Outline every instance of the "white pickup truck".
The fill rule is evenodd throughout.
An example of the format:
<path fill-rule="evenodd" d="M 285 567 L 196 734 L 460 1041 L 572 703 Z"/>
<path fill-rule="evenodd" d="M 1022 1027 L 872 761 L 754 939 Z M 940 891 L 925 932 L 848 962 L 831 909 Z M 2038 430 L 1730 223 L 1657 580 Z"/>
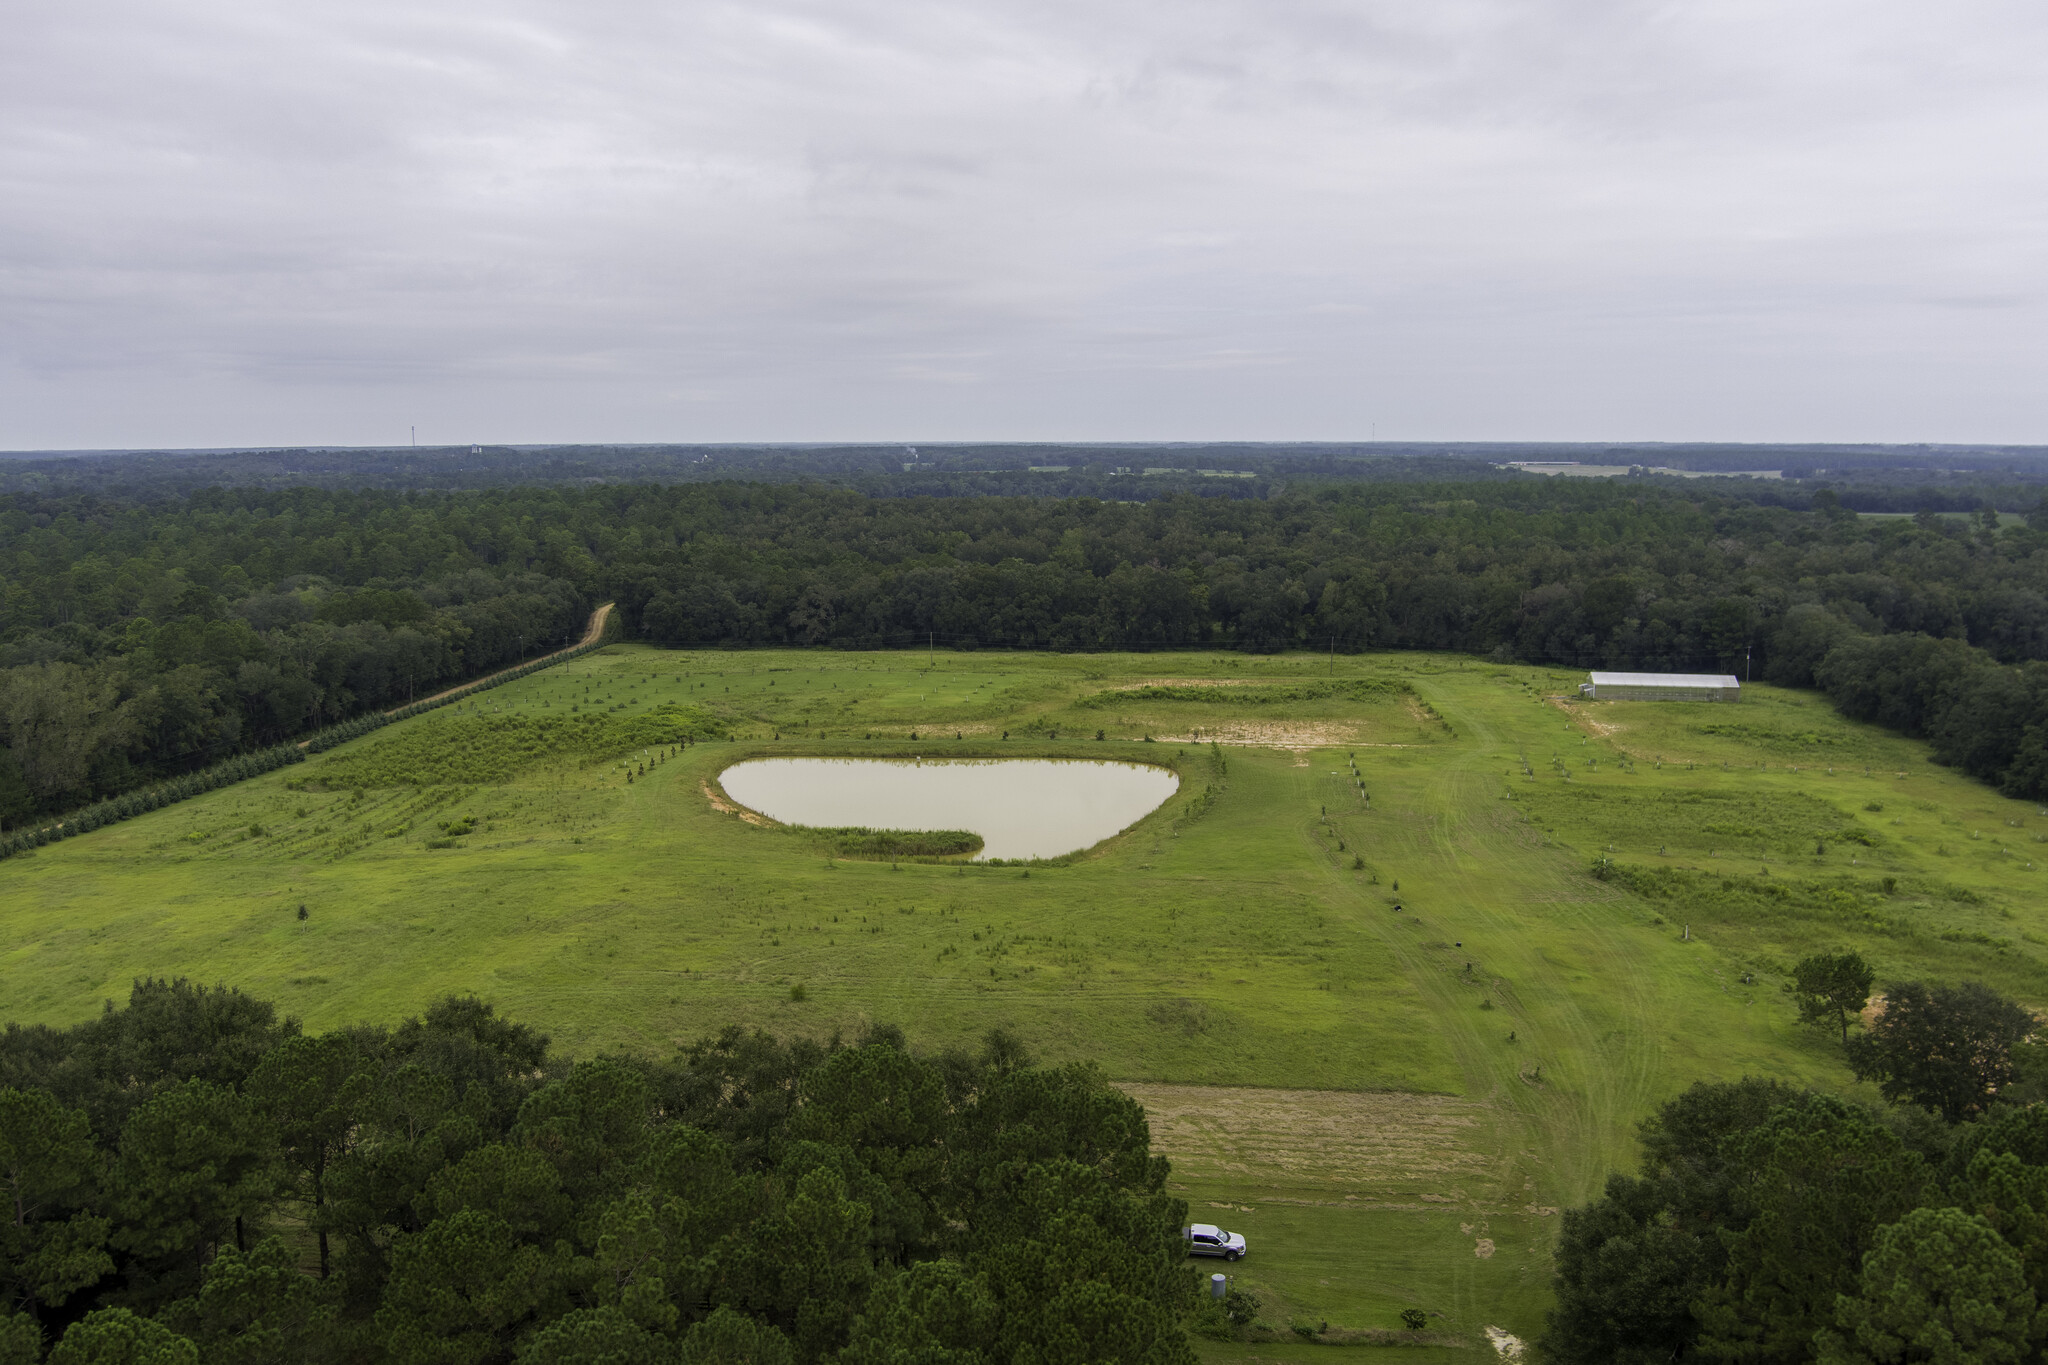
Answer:
<path fill-rule="evenodd" d="M 1232 1262 L 1240 1259 L 1246 1252 L 1246 1239 L 1240 1234 L 1228 1232 L 1214 1225 L 1196 1224 L 1184 1229 L 1189 1255 L 1221 1257 Z"/>

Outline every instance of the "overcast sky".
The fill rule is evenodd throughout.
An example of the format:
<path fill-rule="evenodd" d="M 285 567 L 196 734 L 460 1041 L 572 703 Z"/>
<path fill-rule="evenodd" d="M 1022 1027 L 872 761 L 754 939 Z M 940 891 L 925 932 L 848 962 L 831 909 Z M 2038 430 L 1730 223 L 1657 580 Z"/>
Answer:
<path fill-rule="evenodd" d="M 0 52 L 0 448 L 406 442 L 619 440 L 1370 438 L 2048 441 L 2048 9 L 2034 0 L 1687 0 L 744 0 L 7 0 Z"/>

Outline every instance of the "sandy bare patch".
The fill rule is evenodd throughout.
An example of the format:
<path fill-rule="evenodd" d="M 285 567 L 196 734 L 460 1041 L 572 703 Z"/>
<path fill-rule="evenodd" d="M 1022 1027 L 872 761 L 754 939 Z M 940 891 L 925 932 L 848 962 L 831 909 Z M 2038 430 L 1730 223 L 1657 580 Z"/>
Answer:
<path fill-rule="evenodd" d="M 1254 682 L 1234 679 L 1194 678 L 1150 678 L 1118 685 L 1106 690 L 1115 691 L 1128 691 L 1151 687 L 1183 687 L 1206 688 L 1268 685 L 1279 685 L 1265 680 Z"/>
<path fill-rule="evenodd" d="M 1499 1327 L 1490 1325 L 1483 1328 L 1483 1333 L 1503 1361 L 1518 1362 L 1522 1360 L 1524 1355 L 1524 1344 L 1519 1338 Z"/>
<path fill-rule="evenodd" d="M 774 823 L 766 817 L 735 804 L 716 790 L 707 780 L 701 786 L 701 790 L 714 809 L 722 813 L 735 815 L 748 823 L 766 827 Z"/>
<path fill-rule="evenodd" d="M 1487 1137 L 1486 1108 L 1471 1101 L 1441 1096 L 1132 1083 L 1119 1086 L 1146 1107 L 1155 1149 L 1171 1158 L 1177 1178 L 1232 1178 L 1286 1186 L 1325 1185 L 1401 1192 L 1402 1197 L 1435 1203 L 1452 1201 L 1443 1191 L 1458 1179 L 1484 1177 L 1493 1161 L 1480 1147 Z"/>
<path fill-rule="evenodd" d="M 1307 722 L 1224 722 L 1211 726 L 1203 726 L 1184 733 L 1159 736 L 1162 742 L 1195 743 L 1212 743 L 1242 747 L 1266 747 L 1291 750 L 1345 747 L 1360 747 L 1355 728 L 1339 724 Z"/>
<path fill-rule="evenodd" d="M 1489 1238 L 1480 1238 L 1476 1240 L 1474 1251 L 1475 1257 L 1482 1259 L 1489 1259 L 1495 1254 L 1496 1246 L 1493 1240 Z"/>
<path fill-rule="evenodd" d="M 1577 701 L 1554 696 L 1546 699 L 1549 704 L 1562 712 L 1576 724 L 1596 735 L 1604 738 L 1626 729 L 1625 725 L 1617 721 L 1603 721 L 1596 719 L 1589 708 L 1601 704 L 1596 702 Z"/>

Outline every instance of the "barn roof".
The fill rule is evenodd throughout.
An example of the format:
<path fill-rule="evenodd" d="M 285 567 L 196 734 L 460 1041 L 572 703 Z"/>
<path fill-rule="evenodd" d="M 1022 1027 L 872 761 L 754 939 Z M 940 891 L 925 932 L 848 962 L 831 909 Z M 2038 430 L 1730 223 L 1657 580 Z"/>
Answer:
<path fill-rule="evenodd" d="M 1714 675 L 1636 672 L 1610 672 L 1594 671 L 1589 675 L 1594 686 L 1636 686 L 1684 688 L 1740 688 L 1739 680 L 1732 675 Z"/>

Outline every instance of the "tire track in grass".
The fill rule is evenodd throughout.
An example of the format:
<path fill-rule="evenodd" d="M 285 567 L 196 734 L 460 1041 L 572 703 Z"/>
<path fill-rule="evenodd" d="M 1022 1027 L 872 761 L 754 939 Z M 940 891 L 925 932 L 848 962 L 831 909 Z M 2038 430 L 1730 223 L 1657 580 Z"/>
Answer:
<path fill-rule="evenodd" d="M 1494 767 L 1502 761 L 1503 740 L 1482 710 L 1437 684 L 1419 679 L 1416 687 L 1469 738 L 1469 750 L 1438 765 L 1426 783 L 1432 838 L 1459 920 L 1477 919 L 1497 941 L 1525 946 L 1523 976 L 1512 980 L 1522 1007 L 1544 1033 L 1532 1041 L 1544 1057 L 1544 1084 L 1528 1085 L 1516 1080 L 1505 1089 L 1544 1135 L 1553 1160 L 1556 1202 L 1578 1202 L 1598 1191 L 1618 1149 L 1629 1145 L 1633 1120 L 1648 1109 L 1661 1065 L 1658 1035 L 1656 970 L 1632 935 L 1617 934 L 1616 918 L 1597 907 L 1614 896 L 1581 879 L 1563 856 L 1517 846 L 1511 821 L 1480 818 L 1499 807 Z M 1541 923 L 1501 893 L 1506 886 L 1526 887 L 1539 876 L 1559 898 L 1543 902 Z M 1577 965 L 1552 949 L 1584 955 L 1588 980 L 1572 980 Z M 1587 1008 L 1589 992 L 1608 1005 L 1613 1017 L 1602 1020 Z M 1468 1005 L 1462 1011 L 1468 1023 L 1481 1012 Z"/>
<path fill-rule="evenodd" d="M 1412 984 L 1435 1019 L 1441 1035 L 1466 1078 L 1466 1098 L 1483 1104 L 1487 1124 L 1462 1136 L 1470 1151 L 1482 1160 L 1481 1168 L 1452 1183 L 1448 1192 L 1464 1195 L 1464 1204 L 1446 1207 L 1446 1217 L 1484 1218 L 1486 1209 L 1500 1210 L 1517 1187 L 1523 1151 L 1531 1145 L 1524 1118 L 1499 1069 L 1489 1062 L 1486 1041 L 1455 997 L 1457 989 L 1410 932 L 1347 873 L 1335 867 L 1310 833 L 1303 831 L 1305 849 L 1326 878 L 1331 906 L 1352 908 L 1362 926 L 1374 936 Z M 1477 1322 L 1498 1319 L 1498 1305 L 1482 1296 L 1474 1261 L 1459 1256 L 1446 1264 L 1450 1302 L 1445 1305 L 1456 1320 Z"/>
<path fill-rule="evenodd" d="M 1500 735 L 1480 710 L 1443 688 L 1418 680 L 1418 690 L 1459 729 L 1460 749 L 1437 753 L 1429 769 L 1386 770 L 1374 783 L 1378 809 L 1355 816 L 1384 871 L 1405 882 L 1412 913 L 1392 914 L 1389 889 L 1367 886 L 1302 827 L 1303 847 L 1326 880 L 1332 906 L 1349 906 L 1424 998 L 1466 1079 L 1467 1097 L 1485 1102 L 1494 1118 L 1486 1144 L 1491 1186 L 1474 1201 L 1496 1209 L 1578 1203 L 1596 1191 L 1630 1136 L 1629 1124 L 1647 1108 L 1660 1063 L 1650 1006 L 1655 994 L 1653 969 L 1597 909 L 1603 890 L 1580 884 L 1563 856 L 1533 849 L 1511 818 L 1500 812 L 1490 766 L 1499 761 Z M 1498 1322 L 1498 1304 L 1478 1302 L 1479 1285 L 1470 1265 L 1452 1267 L 1461 1316 Z M 1465 981 L 1459 964 L 1473 960 L 1480 980 L 1505 979 L 1494 1011 L 1477 1008 L 1481 993 Z M 1613 1002 L 1614 1019 L 1599 1019 L 1584 1004 L 1587 989 Z M 1540 1083 L 1524 1079 L 1526 1066 L 1543 1065 Z M 1304 797 L 1311 794 L 1314 777 L 1297 778 Z M 1453 938 L 1469 942 L 1469 951 L 1450 947 Z"/>

